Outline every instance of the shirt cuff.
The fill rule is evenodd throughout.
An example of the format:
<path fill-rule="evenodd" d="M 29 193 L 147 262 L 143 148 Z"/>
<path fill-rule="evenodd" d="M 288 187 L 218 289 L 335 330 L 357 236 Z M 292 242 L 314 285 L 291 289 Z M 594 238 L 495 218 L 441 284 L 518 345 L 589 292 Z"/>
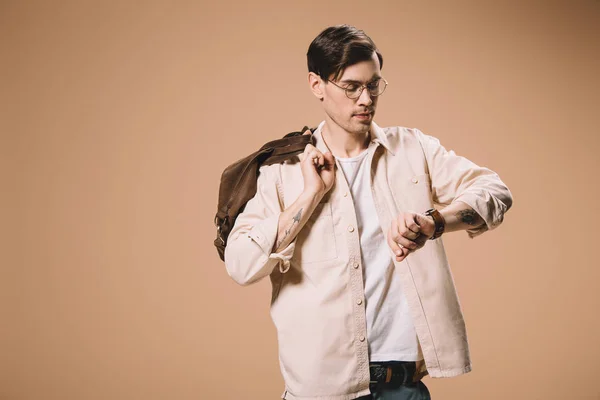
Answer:
<path fill-rule="evenodd" d="M 490 198 L 491 195 L 487 193 L 483 197 L 477 194 L 471 193 L 465 193 L 454 199 L 454 201 L 460 201 L 468 205 L 481 216 L 485 223 L 477 227 L 468 229 L 466 231 L 469 237 L 473 238 L 480 235 L 489 230 L 493 230 L 502 222 L 503 218 L 504 210 L 501 203 L 495 202 L 494 199 Z"/>
<path fill-rule="evenodd" d="M 279 252 L 274 252 L 272 251 L 277 235 L 280 212 L 263 220 L 257 224 L 249 231 L 248 236 L 260 246 L 264 254 L 271 259 L 278 259 L 279 269 L 281 273 L 287 272 L 290 268 L 290 260 L 292 259 L 295 248 L 296 238 L 282 250 Z"/>

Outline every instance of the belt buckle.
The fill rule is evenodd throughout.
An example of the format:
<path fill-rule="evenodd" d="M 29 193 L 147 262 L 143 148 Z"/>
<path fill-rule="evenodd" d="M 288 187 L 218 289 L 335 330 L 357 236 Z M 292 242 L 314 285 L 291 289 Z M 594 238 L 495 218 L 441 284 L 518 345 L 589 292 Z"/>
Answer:
<path fill-rule="evenodd" d="M 370 384 L 385 383 L 389 383 L 391 380 L 393 371 L 392 370 L 392 366 L 388 365 L 376 364 L 370 364 L 370 369 L 371 371 L 371 367 L 381 367 L 386 369 L 386 375 L 385 380 L 381 381 L 379 380 L 370 380 Z"/>
<path fill-rule="evenodd" d="M 369 366 L 369 374 L 371 378 L 372 374 L 371 372 L 374 367 L 382 367 L 382 365 L 381 364 L 371 363 Z M 379 383 L 381 381 L 375 380 L 370 380 L 370 385 L 374 385 Z"/>
<path fill-rule="evenodd" d="M 400 385 L 404 385 L 415 382 L 414 378 L 416 374 L 416 369 L 414 373 L 409 376 L 409 369 L 406 363 L 402 363 L 392 366 L 393 365 L 371 364 L 370 366 L 378 367 L 386 369 L 386 375 L 384 380 L 370 380 L 370 384 L 375 384 L 379 383 L 383 384 L 387 384 L 391 383 L 392 379 L 393 372 L 393 368 L 401 367 L 403 372 L 403 378 L 401 383 L 399 381 Z"/>

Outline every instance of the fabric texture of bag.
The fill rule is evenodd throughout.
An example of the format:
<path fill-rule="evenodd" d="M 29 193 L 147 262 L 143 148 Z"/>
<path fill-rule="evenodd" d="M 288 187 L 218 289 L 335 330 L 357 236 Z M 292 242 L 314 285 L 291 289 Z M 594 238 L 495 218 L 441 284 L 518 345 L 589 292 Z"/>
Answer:
<path fill-rule="evenodd" d="M 235 162 L 227 167 L 222 174 L 220 183 L 217 212 L 214 220 L 217 230 L 217 236 L 214 243 L 220 257 L 224 262 L 224 255 L 228 236 L 234 225 L 238 214 L 242 212 L 247 202 L 256 194 L 259 169 L 262 165 L 268 165 L 281 162 L 303 152 L 307 144 L 314 144 L 313 134 L 316 129 L 305 126 L 302 130 L 289 133 L 282 138 L 265 143 L 259 150 Z M 310 134 L 303 133 L 310 129 Z"/>

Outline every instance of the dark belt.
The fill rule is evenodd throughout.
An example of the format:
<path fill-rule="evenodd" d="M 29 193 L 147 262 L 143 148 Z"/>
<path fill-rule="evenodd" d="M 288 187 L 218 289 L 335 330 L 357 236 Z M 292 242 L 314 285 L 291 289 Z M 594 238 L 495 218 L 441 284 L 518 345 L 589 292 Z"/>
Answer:
<path fill-rule="evenodd" d="M 404 385 L 410 385 L 414 384 L 413 376 L 415 376 L 416 368 L 416 362 L 412 361 L 409 362 L 393 361 L 387 362 L 370 362 L 370 381 L 371 385 L 377 384 Z"/>

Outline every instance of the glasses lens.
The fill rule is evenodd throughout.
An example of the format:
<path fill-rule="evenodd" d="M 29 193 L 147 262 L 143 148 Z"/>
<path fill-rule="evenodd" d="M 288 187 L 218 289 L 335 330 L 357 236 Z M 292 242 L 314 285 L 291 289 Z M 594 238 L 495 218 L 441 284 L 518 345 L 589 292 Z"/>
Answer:
<path fill-rule="evenodd" d="M 357 98 L 359 97 L 362 91 L 361 86 L 362 85 L 354 84 L 350 84 L 345 88 L 347 96 L 352 99 Z"/>
<path fill-rule="evenodd" d="M 367 88 L 371 96 L 378 96 L 382 94 L 386 89 L 387 83 L 384 79 L 379 79 L 378 81 L 372 82 L 368 84 Z M 347 96 L 352 99 L 355 99 L 361 96 L 363 88 L 361 85 L 356 84 L 351 84 L 345 88 Z"/>
<path fill-rule="evenodd" d="M 382 94 L 385 90 L 387 83 L 382 79 L 380 79 L 376 82 L 372 82 L 374 83 L 369 84 L 368 88 L 371 95 L 374 96 L 378 96 Z"/>

